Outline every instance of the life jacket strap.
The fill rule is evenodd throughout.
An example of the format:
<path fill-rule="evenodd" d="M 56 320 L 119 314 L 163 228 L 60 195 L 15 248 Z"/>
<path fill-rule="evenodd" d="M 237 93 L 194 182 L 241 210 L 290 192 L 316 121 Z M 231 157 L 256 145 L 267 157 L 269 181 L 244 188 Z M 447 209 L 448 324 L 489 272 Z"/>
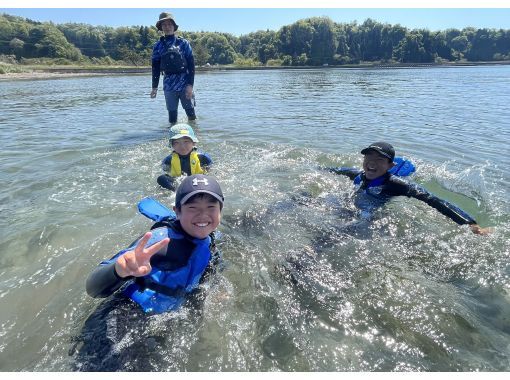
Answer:
<path fill-rule="evenodd" d="M 181 287 L 177 288 L 170 288 L 164 285 L 155 282 L 151 279 L 146 277 L 140 277 L 135 279 L 135 283 L 139 286 L 139 290 L 143 292 L 145 289 L 149 289 L 167 296 L 174 297 L 182 297 L 186 294 L 185 290 Z"/>

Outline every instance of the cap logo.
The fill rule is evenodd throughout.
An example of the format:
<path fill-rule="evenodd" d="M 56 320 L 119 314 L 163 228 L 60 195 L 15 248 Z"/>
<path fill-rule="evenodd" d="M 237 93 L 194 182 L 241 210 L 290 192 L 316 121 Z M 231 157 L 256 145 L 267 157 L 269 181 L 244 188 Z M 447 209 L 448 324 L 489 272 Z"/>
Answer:
<path fill-rule="evenodd" d="M 200 179 L 194 178 L 192 184 L 194 186 L 198 186 L 199 182 L 203 183 L 206 187 L 208 184 L 208 180 L 205 178 L 198 180 Z"/>
<path fill-rule="evenodd" d="M 184 129 L 185 130 L 180 130 L 180 132 L 178 133 L 183 134 L 189 134 L 189 131 Z"/>

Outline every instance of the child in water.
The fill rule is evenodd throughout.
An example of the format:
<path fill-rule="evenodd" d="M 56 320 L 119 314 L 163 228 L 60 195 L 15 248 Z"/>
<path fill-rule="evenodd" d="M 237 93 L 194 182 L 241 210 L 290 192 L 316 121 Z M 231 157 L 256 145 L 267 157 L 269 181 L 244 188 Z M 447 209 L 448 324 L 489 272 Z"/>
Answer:
<path fill-rule="evenodd" d="M 123 293 L 137 303 L 146 312 L 154 312 L 159 313 L 175 309 L 181 305 L 186 294 L 194 290 L 205 273 L 212 260 L 215 249 L 212 235 L 220 222 L 224 199 L 220 186 L 213 177 L 197 174 L 185 178 L 177 189 L 174 209 L 177 219 L 171 218 L 163 219 L 152 226 L 150 231 L 126 249 L 119 252 L 109 260 L 102 262 L 89 276 L 86 283 L 87 294 L 95 298 L 109 296 L 126 283 Z"/>
<path fill-rule="evenodd" d="M 352 168 L 327 168 L 327 170 L 340 175 L 348 176 L 354 183 L 356 187 L 357 199 L 357 207 L 370 202 L 376 204 L 381 205 L 392 197 L 405 195 L 406 196 L 415 198 L 426 203 L 454 221 L 460 225 L 468 224 L 473 233 L 478 234 L 486 234 L 490 232 L 491 228 L 481 228 L 473 218 L 465 212 L 456 206 L 431 194 L 425 189 L 415 184 L 408 182 L 396 175 L 391 174 L 390 170 L 394 167 L 395 151 L 391 144 L 384 142 L 375 142 L 360 152 L 364 155 L 363 166 L 363 170 Z"/>
<path fill-rule="evenodd" d="M 209 155 L 198 151 L 196 145 L 198 141 L 193 130 L 189 125 L 183 123 L 174 125 L 170 130 L 169 145 L 172 149 L 172 154 L 164 158 L 162 162 L 162 170 L 167 173 L 158 177 L 157 181 L 160 186 L 170 190 L 175 190 L 175 179 L 183 175 L 204 174 L 208 168 L 212 164 L 212 160 Z"/>

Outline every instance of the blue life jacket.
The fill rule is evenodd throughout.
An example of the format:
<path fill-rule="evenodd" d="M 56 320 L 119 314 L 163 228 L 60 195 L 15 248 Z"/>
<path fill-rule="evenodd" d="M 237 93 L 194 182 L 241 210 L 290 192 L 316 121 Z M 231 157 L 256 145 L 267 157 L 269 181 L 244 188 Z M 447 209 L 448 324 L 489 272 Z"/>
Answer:
<path fill-rule="evenodd" d="M 403 157 L 395 157 L 393 161 L 395 165 L 388 171 L 390 174 L 395 175 L 401 177 L 403 177 L 411 175 L 416 169 L 413 163 L 409 160 Z"/>
<path fill-rule="evenodd" d="M 366 187 L 362 192 L 379 198 L 382 190 L 382 186 L 388 178 L 388 174 L 393 175 L 400 177 L 410 176 L 416 169 L 413 163 L 407 159 L 403 157 L 395 157 L 393 161 L 395 165 L 385 174 L 368 182 Z M 362 184 L 363 180 L 363 174 L 365 173 L 361 173 L 355 177 L 353 181 L 355 186 L 359 189 Z"/>
<path fill-rule="evenodd" d="M 394 157 L 394 165 L 387 173 L 397 176 L 402 177 L 408 176 L 412 174 L 416 169 L 413 163 L 407 159 L 400 157 Z M 377 187 L 382 185 L 386 179 L 386 174 L 373 180 L 368 184 L 367 188 L 373 187 Z M 353 181 L 355 185 L 360 185 L 362 182 L 363 173 L 361 173 L 355 177 Z"/>
<path fill-rule="evenodd" d="M 194 246 L 186 265 L 172 269 L 165 269 L 159 266 L 157 262 L 151 262 L 152 270 L 149 275 L 135 279 L 131 284 L 124 289 L 124 294 L 140 305 L 145 312 L 151 312 L 160 313 L 178 308 L 185 301 L 185 295 L 196 288 L 211 258 L 210 244 L 211 238 L 200 239 L 196 238 L 187 238 L 182 234 L 167 226 L 152 229 L 152 235 L 145 247 L 150 246 L 168 237 L 175 243 L 179 243 L 179 240 L 186 240 L 189 245 L 190 241 Z M 151 219 L 164 224 L 175 220 L 175 213 L 151 198 L 146 198 L 138 203 L 139 212 Z M 124 252 L 136 246 L 138 239 L 126 250 L 119 252 L 114 259 Z M 167 252 L 164 254 L 179 254 L 179 252 Z"/>
<path fill-rule="evenodd" d="M 166 270 L 159 268 L 157 264 L 152 264 L 152 272 L 148 275 L 137 279 L 124 289 L 124 294 L 140 305 L 145 312 L 154 312 L 159 313 L 176 309 L 184 302 L 186 293 L 189 293 L 197 287 L 201 277 L 208 265 L 211 257 L 210 246 L 211 241 L 210 237 L 203 239 L 192 239 L 195 247 L 186 265 L 172 270 Z M 160 227 L 152 231 L 153 235 L 147 245 L 147 247 L 167 237 L 174 240 L 184 239 L 184 236 L 167 227 Z M 172 252 L 169 254 L 179 254 L 179 252 Z"/>

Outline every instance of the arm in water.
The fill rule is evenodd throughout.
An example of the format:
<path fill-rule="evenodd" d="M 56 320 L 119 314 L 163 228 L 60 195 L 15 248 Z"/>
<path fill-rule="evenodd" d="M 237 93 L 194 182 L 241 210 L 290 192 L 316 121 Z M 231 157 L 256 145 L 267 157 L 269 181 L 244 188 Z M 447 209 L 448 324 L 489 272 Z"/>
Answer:
<path fill-rule="evenodd" d="M 356 168 L 344 167 L 321 167 L 321 169 L 334 173 L 338 175 L 343 175 L 348 177 L 352 180 L 362 173 L 362 170 Z"/>
<path fill-rule="evenodd" d="M 424 202 L 455 222 L 460 225 L 468 224 L 473 233 L 483 235 L 490 233 L 493 229 L 489 228 L 482 228 L 477 223 L 469 214 L 453 204 L 445 200 L 439 198 L 434 195 L 421 186 L 407 182 L 402 179 L 392 176 L 390 180 L 392 190 L 399 193 L 393 195 L 405 195 L 419 200 Z"/>

